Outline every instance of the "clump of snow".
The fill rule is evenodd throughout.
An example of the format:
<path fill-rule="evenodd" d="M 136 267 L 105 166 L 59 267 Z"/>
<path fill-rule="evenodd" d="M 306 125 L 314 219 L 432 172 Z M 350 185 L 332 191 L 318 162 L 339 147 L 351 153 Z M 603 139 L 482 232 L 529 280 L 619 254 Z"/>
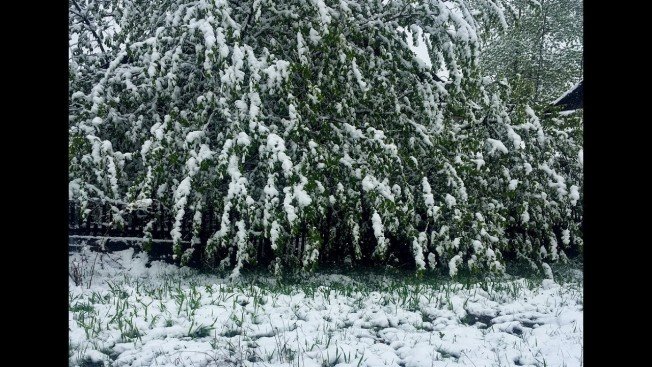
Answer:
<path fill-rule="evenodd" d="M 475 159 L 471 159 L 472 162 L 476 163 L 476 169 L 479 170 L 486 163 L 481 152 L 477 152 L 476 154 L 476 158 Z"/>
<path fill-rule="evenodd" d="M 318 44 L 321 40 L 322 37 L 321 36 L 315 29 L 311 27 L 309 31 L 309 38 L 310 40 L 313 45 L 318 45 Z"/>
<path fill-rule="evenodd" d="M 291 193 L 293 188 L 289 187 L 285 187 L 283 190 L 284 194 L 285 194 L 283 203 L 283 207 L 286 213 L 289 224 L 292 225 L 298 217 L 296 212 L 296 208 L 292 204 L 293 195 Z"/>
<path fill-rule="evenodd" d="M 456 198 L 449 194 L 446 194 L 444 199 L 448 207 L 451 208 L 456 205 Z"/>
<path fill-rule="evenodd" d="M 237 144 L 240 145 L 244 146 L 248 146 L 251 144 L 251 140 L 248 135 L 244 132 L 240 132 L 237 137 L 236 140 Z"/>
<path fill-rule="evenodd" d="M 372 216 L 372 226 L 374 234 L 377 240 L 377 246 L 374 252 L 378 254 L 382 257 L 386 252 L 388 244 L 386 239 L 384 235 L 384 227 L 380 216 L 375 210 Z"/>
<path fill-rule="evenodd" d="M 374 190 L 377 184 L 377 180 L 372 176 L 368 175 L 366 175 L 362 181 L 362 187 L 364 191 L 369 191 Z"/>
<path fill-rule="evenodd" d="M 570 188 L 570 192 L 569 196 L 571 200 L 571 204 L 574 205 L 576 205 L 578 200 L 579 200 L 580 196 L 578 187 L 576 185 L 572 185 Z"/>
<path fill-rule="evenodd" d="M 499 140 L 489 138 L 485 141 L 487 142 L 489 147 L 488 152 L 488 154 L 493 155 L 497 151 L 498 151 L 507 155 L 508 151 L 504 144 Z"/>
<path fill-rule="evenodd" d="M 278 246 L 277 242 L 280 235 L 280 226 L 278 222 L 277 221 L 273 221 L 271 226 L 270 233 L 271 248 L 274 250 L 277 250 Z"/>
<path fill-rule="evenodd" d="M 424 253 L 423 255 L 424 250 L 423 246 L 426 242 L 427 238 L 425 233 L 421 232 L 418 237 L 413 239 L 412 250 L 413 248 L 413 254 L 416 264 L 418 270 L 425 270 Z"/>
<path fill-rule="evenodd" d="M 515 149 L 523 149 L 525 148 L 525 144 L 520 136 L 514 130 L 511 126 L 507 125 L 506 126 L 508 136 L 512 141 Z"/>
<path fill-rule="evenodd" d="M 435 269 L 436 265 L 436 257 L 435 253 L 431 252 L 428 255 L 427 260 L 428 258 L 428 264 L 430 269 Z"/>
<path fill-rule="evenodd" d="M 270 88 L 270 93 L 274 93 L 275 90 L 279 89 L 284 81 L 288 79 L 289 73 L 288 69 L 290 62 L 283 60 L 277 60 L 262 71 L 267 75 L 267 87 Z"/>
<path fill-rule="evenodd" d="M 570 232 L 568 229 L 564 229 L 562 232 L 562 243 L 566 245 L 570 244 Z"/>
<path fill-rule="evenodd" d="M 294 198 L 297 202 L 300 208 L 304 208 L 312 203 L 312 200 L 308 194 L 304 189 L 304 187 L 307 183 L 307 178 L 302 176 L 300 183 L 294 186 L 293 189 L 294 194 Z"/>
<path fill-rule="evenodd" d="M 281 137 L 274 133 L 270 133 L 267 138 L 266 150 L 271 153 L 273 160 L 281 162 L 281 166 L 283 170 L 285 176 L 288 177 L 292 174 L 293 163 L 292 162 L 285 152 L 286 151 L 285 142 Z"/>
<path fill-rule="evenodd" d="M 171 233 L 172 239 L 175 244 L 179 243 L 181 239 L 181 225 L 183 217 L 185 213 L 185 208 L 187 203 L 187 199 L 191 189 L 191 177 L 186 177 L 178 186 L 175 192 L 174 196 L 175 202 L 174 206 L 176 213 L 175 218 L 175 222 L 173 228 L 170 233 Z"/>
<path fill-rule="evenodd" d="M 324 27 L 330 24 L 331 22 L 331 16 L 329 10 L 331 9 L 325 4 L 324 0 L 312 0 L 312 1 L 317 8 L 318 10 L 321 22 Z"/>
<path fill-rule="evenodd" d="M 150 207 L 153 201 L 152 199 L 146 198 L 144 199 L 140 199 L 136 200 L 133 202 L 128 204 L 128 209 L 133 210 L 145 210 L 149 207 Z"/>
<path fill-rule="evenodd" d="M 366 82 L 365 82 L 359 69 L 355 59 L 353 59 L 351 63 L 351 67 L 356 80 L 360 88 L 363 92 L 369 91 L 369 87 Z"/>
<path fill-rule="evenodd" d="M 193 131 L 189 132 L 186 136 L 186 142 L 189 143 L 193 143 L 194 141 L 199 139 L 205 136 L 205 135 L 204 131 L 199 130 L 197 131 Z"/>
<path fill-rule="evenodd" d="M 461 259 L 460 255 L 455 255 L 449 262 L 449 274 L 452 278 L 453 277 L 457 274 L 458 270 L 457 266 L 462 262 L 462 257 Z"/>
<path fill-rule="evenodd" d="M 422 177 L 422 184 L 423 196 L 424 202 L 427 208 L 427 213 L 429 217 L 435 218 L 439 211 L 441 207 L 436 206 L 433 194 L 432 195 L 431 187 L 426 177 Z"/>
<path fill-rule="evenodd" d="M 204 19 L 200 19 L 195 22 L 191 22 L 189 25 L 189 29 L 198 28 L 203 34 L 206 48 L 209 49 L 215 45 L 216 39 L 213 27 L 208 20 Z"/>
<path fill-rule="evenodd" d="M 300 31 L 298 32 L 297 33 L 297 51 L 299 58 L 300 62 L 303 64 L 307 64 L 308 60 L 306 54 L 308 53 L 308 49 L 305 41 Z"/>

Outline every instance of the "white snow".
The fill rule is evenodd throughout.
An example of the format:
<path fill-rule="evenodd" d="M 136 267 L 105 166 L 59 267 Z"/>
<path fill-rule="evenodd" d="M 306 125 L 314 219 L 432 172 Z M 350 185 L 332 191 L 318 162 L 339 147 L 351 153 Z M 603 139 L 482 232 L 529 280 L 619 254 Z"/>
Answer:
<path fill-rule="evenodd" d="M 376 191 L 385 198 L 393 202 L 394 200 L 394 195 L 391 188 L 388 183 L 386 178 L 382 181 L 378 181 L 374 176 L 368 174 L 363 178 L 362 183 L 362 187 L 365 192 L 372 191 Z"/>
<path fill-rule="evenodd" d="M 266 148 L 271 154 L 274 160 L 280 161 L 285 176 L 288 177 L 292 172 L 293 164 L 289 157 L 285 154 L 285 141 L 281 137 L 274 133 L 270 133 L 267 137 L 267 141 Z"/>
<path fill-rule="evenodd" d="M 451 208 L 456 205 L 456 198 L 449 194 L 446 194 L 445 197 L 445 201 L 448 207 Z"/>
<path fill-rule="evenodd" d="M 144 199 L 139 199 L 131 203 L 129 203 L 128 208 L 131 210 L 146 210 L 152 204 L 153 200 L 148 198 Z"/>
<path fill-rule="evenodd" d="M 361 139 L 364 135 L 361 130 L 360 130 L 353 126 L 347 123 L 343 123 L 343 126 L 345 129 L 350 135 L 353 140 Z"/>
<path fill-rule="evenodd" d="M 462 257 L 461 259 L 460 255 L 455 255 L 449 262 L 449 274 L 452 278 L 453 277 L 457 274 L 458 270 L 457 266 L 462 262 Z"/>
<path fill-rule="evenodd" d="M 312 0 L 312 1 L 317 8 L 318 10 L 321 22 L 324 27 L 330 24 L 331 20 L 331 16 L 329 13 L 330 8 L 329 7 L 325 5 L 324 0 Z"/>
<path fill-rule="evenodd" d="M 313 28 L 311 27 L 309 31 L 309 38 L 311 42 L 313 45 L 317 45 L 320 42 L 321 38 L 320 34 Z"/>
<path fill-rule="evenodd" d="M 382 256 L 384 255 L 388 244 L 384 235 L 384 228 L 381 217 L 375 210 L 372 216 L 372 226 L 374 234 L 377 240 L 377 244 L 376 248 L 374 252 L 379 254 Z"/>
<path fill-rule="evenodd" d="M 426 242 L 427 238 L 425 233 L 421 232 L 418 238 L 414 238 L 412 246 L 413 250 L 413 253 L 416 264 L 418 270 L 425 270 L 425 265 L 423 250 L 424 252 L 423 246 Z"/>
<path fill-rule="evenodd" d="M 312 200 L 306 191 L 303 189 L 304 183 L 301 184 L 294 187 L 294 197 L 296 200 L 300 208 L 306 207 L 307 206 L 311 204 Z"/>
<path fill-rule="evenodd" d="M 568 116 L 578 112 L 582 110 L 580 109 L 576 109 L 572 110 L 569 110 L 561 111 L 560 110 L 559 115 L 564 116 Z"/>
<path fill-rule="evenodd" d="M 424 201 L 427 207 L 432 207 L 435 203 L 433 195 L 431 191 L 431 187 L 426 177 L 423 177 L 422 182 L 423 195 Z"/>
<path fill-rule="evenodd" d="M 278 60 L 263 70 L 264 73 L 267 74 L 267 86 L 273 91 L 281 87 L 281 84 L 289 77 L 288 69 L 290 62 L 283 60 Z"/>
<path fill-rule="evenodd" d="M 176 213 L 175 218 L 175 222 L 173 227 L 171 231 L 171 236 L 174 243 L 180 243 L 182 235 L 181 232 L 181 222 L 184 215 L 188 197 L 190 193 L 191 187 L 191 177 L 187 177 L 180 182 L 174 194 L 174 202 L 175 200 L 174 208 Z"/>
<path fill-rule="evenodd" d="M 428 260 L 428 264 L 431 269 L 434 269 L 436 266 L 436 257 L 435 253 L 431 252 L 432 253 L 429 253 L 427 258 Z"/>
<path fill-rule="evenodd" d="M 202 32 L 204 36 L 205 46 L 208 49 L 212 48 L 215 44 L 216 40 L 215 34 L 213 28 L 210 23 L 210 22 L 205 19 L 200 19 L 199 21 L 193 22 L 189 24 L 189 28 L 193 29 L 194 28 L 198 28 Z"/>
<path fill-rule="evenodd" d="M 525 144 L 520 136 L 514 130 L 511 126 L 506 124 L 507 133 L 509 138 L 511 139 L 515 149 L 521 149 L 525 148 Z"/>
<path fill-rule="evenodd" d="M 566 229 L 562 231 L 562 242 L 566 245 L 568 245 L 570 242 L 570 231 L 567 229 Z"/>
<path fill-rule="evenodd" d="M 69 281 L 69 313 L 70 365 L 77 366 L 95 362 L 109 363 L 113 366 L 202 366 L 227 365 L 288 367 L 295 365 L 318 367 L 325 364 L 335 366 L 413 366 L 417 367 L 448 366 L 542 365 L 544 359 L 549 366 L 581 366 L 583 362 L 583 291 L 581 278 L 558 283 L 546 269 L 546 279 L 538 283 L 521 279 L 487 281 L 484 286 L 472 282 L 470 287 L 455 281 L 422 283 L 416 286 L 391 277 L 375 275 L 349 277 L 335 274 L 316 274 L 286 286 L 286 290 L 275 288 L 276 280 L 264 278 L 231 280 L 155 261 L 149 262 L 147 256 L 130 250 L 103 255 L 85 251 L 71 255 L 70 262 L 81 266 L 87 282 L 79 285 Z M 457 265 L 457 257 L 450 260 Z"/>
<path fill-rule="evenodd" d="M 276 250 L 278 246 L 277 241 L 280 235 L 280 226 L 278 222 L 277 221 L 273 221 L 271 226 L 270 233 L 271 246 L 273 250 Z"/>
<path fill-rule="evenodd" d="M 579 190 L 579 189 L 576 185 L 572 185 L 570 188 L 570 192 L 569 196 L 571 200 L 571 204 L 574 205 L 576 205 L 580 197 Z"/>
<path fill-rule="evenodd" d="M 287 216 L 288 222 L 289 222 L 291 226 L 298 217 L 296 213 L 296 209 L 292 204 L 293 195 L 291 193 L 293 188 L 289 187 L 285 187 L 283 191 L 284 191 L 285 196 L 284 197 L 283 206 Z"/>
<path fill-rule="evenodd" d="M 486 164 L 486 163 L 481 152 L 477 152 L 476 154 L 476 158 L 475 159 L 471 159 L 472 162 L 476 163 L 476 169 L 479 170 L 480 170 L 481 167 Z"/>
<path fill-rule="evenodd" d="M 299 58 L 299 59 L 302 64 L 306 64 L 308 61 L 306 54 L 308 53 L 308 49 L 302 34 L 299 30 L 299 32 L 297 32 L 297 51 Z"/>
<path fill-rule="evenodd" d="M 542 164 L 538 167 L 541 169 L 554 179 L 554 181 L 548 181 L 548 185 L 557 189 L 557 193 L 560 198 L 562 198 L 568 193 L 567 188 L 564 177 L 558 174 L 551 168 L 546 164 Z M 577 191 L 577 187 L 575 187 L 576 194 L 573 193 L 573 189 L 571 187 L 571 200 L 575 200 L 579 199 L 579 194 Z"/>
<path fill-rule="evenodd" d="M 489 144 L 488 154 L 495 154 L 496 151 L 499 151 L 507 155 L 508 151 L 504 144 L 499 140 L 489 138 L 485 141 Z"/>
<path fill-rule="evenodd" d="M 200 131 L 192 131 L 187 134 L 186 138 L 186 142 L 188 143 L 192 143 L 196 140 L 201 138 L 205 136 L 205 134 L 203 131 L 199 130 Z"/>
<path fill-rule="evenodd" d="M 368 91 L 370 88 L 364 80 L 362 75 L 357 65 L 355 57 L 352 61 L 351 66 L 353 72 L 357 82 L 361 90 L 364 92 Z"/>
<path fill-rule="evenodd" d="M 248 146 L 251 144 L 251 140 L 248 135 L 244 132 L 240 132 L 237 137 L 236 140 L 237 144 L 239 145 Z"/>
<path fill-rule="evenodd" d="M 366 175 L 362 181 L 362 187 L 364 191 L 370 191 L 375 189 L 377 185 L 377 180 L 373 177 L 374 176 Z"/>

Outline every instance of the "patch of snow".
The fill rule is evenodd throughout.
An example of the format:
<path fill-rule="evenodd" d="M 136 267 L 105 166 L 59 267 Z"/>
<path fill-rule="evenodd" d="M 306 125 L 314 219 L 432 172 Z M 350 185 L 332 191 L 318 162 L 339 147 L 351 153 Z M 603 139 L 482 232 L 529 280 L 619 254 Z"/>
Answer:
<path fill-rule="evenodd" d="M 498 280 L 502 286 L 465 285 L 452 280 L 443 285 L 398 283 L 384 275 L 345 276 L 338 274 L 309 274 L 297 284 L 289 284 L 286 291 L 271 290 L 278 280 L 264 278 L 224 278 L 148 259 L 144 253 L 130 250 L 100 254 L 85 250 L 71 255 L 70 262 L 82 265 L 86 275 L 94 274 L 90 287 L 69 283 L 69 333 L 72 365 L 110 363 L 115 366 L 197 366 L 230 365 L 240 360 L 253 367 L 259 363 L 246 361 L 248 356 L 257 356 L 268 366 L 288 367 L 300 359 L 301 365 L 318 367 L 325 364 L 343 366 L 450 366 L 537 365 L 543 359 L 550 366 L 578 366 L 583 364 L 583 293 L 581 280 L 557 284 L 550 274 L 538 285 L 524 279 Z M 460 258 L 455 257 L 449 261 L 458 267 Z M 397 295 L 398 291 L 407 295 L 407 302 Z M 434 254 L 428 254 L 428 263 L 434 263 Z M 91 322 L 97 329 L 83 327 Z"/>
<path fill-rule="evenodd" d="M 496 151 L 498 151 L 507 155 L 508 151 L 504 144 L 499 140 L 489 138 L 485 141 L 489 144 L 488 154 L 492 155 L 493 153 L 494 155 Z"/>

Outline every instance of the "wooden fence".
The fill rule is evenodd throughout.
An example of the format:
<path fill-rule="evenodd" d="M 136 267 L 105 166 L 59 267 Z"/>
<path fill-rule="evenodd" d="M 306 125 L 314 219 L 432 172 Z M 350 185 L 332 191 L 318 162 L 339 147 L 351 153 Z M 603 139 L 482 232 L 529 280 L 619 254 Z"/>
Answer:
<path fill-rule="evenodd" d="M 83 219 L 79 202 L 69 201 L 69 208 L 68 232 L 69 238 L 69 252 L 78 251 L 85 245 L 96 251 L 110 252 L 133 248 L 140 249 L 144 240 L 145 226 L 152 220 L 152 247 L 149 255 L 155 259 L 171 260 L 173 242 L 170 233 L 174 224 L 173 219 L 174 215 L 160 203 L 153 204 L 146 210 L 128 210 L 124 205 L 118 206 L 107 203 L 90 203 L 88 208 L 91 212 Z M 199 234 L 200 243 L 205 244 L 209 236 L 216 231 L 219 224 L 213 213 L 213 209 L 203 210 L 201 228 Z M 190 246 L 192 235 L 192 220 L 194 212 L 187 209 L 181 224 L 182 234 L 181 246 L 186 249 Z M 118 209 L 124 225 L 116 225 L 115 220 L 116 213 L 112 207 Z"/>

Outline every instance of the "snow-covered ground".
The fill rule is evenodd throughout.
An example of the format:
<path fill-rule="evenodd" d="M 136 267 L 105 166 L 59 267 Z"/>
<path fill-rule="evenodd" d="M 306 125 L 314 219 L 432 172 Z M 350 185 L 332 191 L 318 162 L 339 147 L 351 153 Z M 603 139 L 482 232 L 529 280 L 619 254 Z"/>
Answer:
<path fill-rule="evenodd" d="M 314 275 L 293 283 L 245 275 L 237 282 L 158 262 L 148 263 L 146 255 L 127 250 L 109 255 L 101 255 L 87 252 L 71 255 L 71 267 L 76 268 L 81 285 L 76 285 L 71 279 L 69 292 L 70 366 L 400 366 L 404 367 L 461 366 L 581 366 L 583 351 L 583 294 L 581 271 L 563 281 L 523 279 L 490 280 L 467 284 L 444 280 L 415 282 L 393 277 L 372 276 Z"/>

